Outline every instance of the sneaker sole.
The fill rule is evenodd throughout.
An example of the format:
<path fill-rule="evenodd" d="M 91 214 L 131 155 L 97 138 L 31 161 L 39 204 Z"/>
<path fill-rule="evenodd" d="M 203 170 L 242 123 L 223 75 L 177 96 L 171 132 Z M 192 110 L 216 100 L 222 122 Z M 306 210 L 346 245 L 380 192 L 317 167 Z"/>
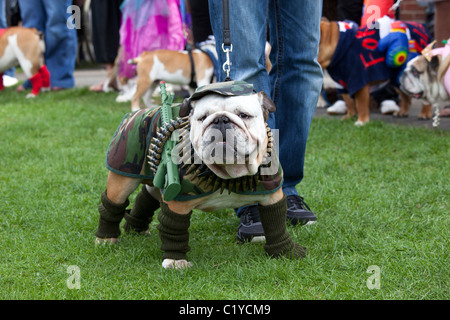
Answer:
<path fill-rule="evenodd" d="M 317 222 L 317 218 L 316 220 L 309 220 L 305 223 L 302 223 L 301 220 L 292 219 L 288 219 L 286 220 L 289 226 L 290 225 L 295 227 L 296 226 L 305 226 L 314 224 Z"/>
<path fill-rule="evenodd" d="M 240 243 L 257 243 L 264 242 L 266 239 L 264 235 L 258 236 L 251 236 L 243 237 L 238 235 L 237 237 L 237 241 Z"/>
<path fill-rule="evenodd" d="M 253 243 L 257 243 L 264 242 L 266 240 L 265 236 L 255 236 L 255 238 L 254 236 L 250 242 Z"/>

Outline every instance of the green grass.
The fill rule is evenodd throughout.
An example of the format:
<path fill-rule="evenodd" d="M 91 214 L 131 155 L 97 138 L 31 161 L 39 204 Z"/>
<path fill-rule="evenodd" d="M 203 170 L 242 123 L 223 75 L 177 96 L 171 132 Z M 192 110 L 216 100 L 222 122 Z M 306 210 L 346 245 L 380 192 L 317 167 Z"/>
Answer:
<path fill-rule="evenodd" d="M 116 94 L 92 93 L 85 89 L 46 93 L 33 100 L 26 100 L 23 94 L 7 89 L 0 94 L 0 245 L 0 299 L 449 299 L 449 291 L 450 133 L 446 132 L 390 125 L 375 120 L 363 128 L 356 128 L 351 121 L 342 121 L 326 117 L 313 120 L 305 163 L 305 179 L 297 188 L 319 218 L 315 225 L 288 229 L 295 240 L 308 248 L 309 253 L 306 259 L 296 261 L 271 259 L 265 256 L 262 244 L 236 245 L 235 236 L 239 221 L 230 209 L 210 214 L 195 211 L 191 221 L 189 258 L 195 267 L 184 271 L 164 270 L 161 266 L 160 241 L 153 221 L 150 236 L 122 235 L 119 246 L 94 246 L 94 235 L 97 225 L 100 194 L 105 189 L 107 172 L 104 163 L 104 156 L 111 137 L 130 105 L 115 103 Z M 372 275 L 366 271 L 371 264 L 380 267 L 380 289 L 369 290 L 365 282 Z M 67 287 L 68 267 L 74 265 L 80 269 L 80 290 Z"/>

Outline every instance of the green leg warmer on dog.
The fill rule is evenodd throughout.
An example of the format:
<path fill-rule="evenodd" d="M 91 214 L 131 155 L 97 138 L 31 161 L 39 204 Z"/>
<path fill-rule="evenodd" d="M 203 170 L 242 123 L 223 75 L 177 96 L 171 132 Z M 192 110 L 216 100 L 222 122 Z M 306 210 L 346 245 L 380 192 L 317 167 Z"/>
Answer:
<path fill-rule="evenodd" d="M 284 256 L 290 258 L 304 258 L 306 255 L 306 249 L 293 241 L 286 229 L 286 218 L 287 208 L 286 195 L 283 199 L 276 203 L 268 206 L 264 206 L 258 205 L 258 209 L 262 225 L 266 239 L 266 243 L 264 246 L 265 251 L 271 256 L 276 258 Z"/>
<path fill-rule="evenodd" d="M 188 244 L 189 240 L 189 234 L 188 229 L 190 225 L 190 219 L 192 212 L 186 215 L 182 215 L 171 211 L 166 203 L 161 202 L 161 209 L 158 215 L 159 225 L 157 226 L 162 244 L 161 245 L 161 250 L 164 250 L 163 259 L 172 259 L 177 260 L 186 259 L 186 254 L 190 249 Z"/>
<path fill-rule="evenodd" d="M 125 218 L 126 222 L 124 226 L 125 232 L 129 232 L 134 231 L 138 233 L 142 232 L 147 231 L 152 220 L 154 213 L 160 206 L 160 202 L 152 197 L 149 193 L 145 185 L 143 185 L 141 190 L 136 197 L 132 210 L 128 213 L 127 211 L 125 214 Z"/>
<path fill-rule="evenodd" d="M 118 205 L 110 201 L 107 197 L 107 191 L 104 191 L 101 196 L 101 203 L 99 206 L 98 210 L 100 214 L 98 230 L 96 231 L 95 235 L 100 238 L 118 238 L 121 232 L 120 229 L 120 223 L 124 216 L 125 210 L 129 203 L 128 199 L 122 204 Z"/>

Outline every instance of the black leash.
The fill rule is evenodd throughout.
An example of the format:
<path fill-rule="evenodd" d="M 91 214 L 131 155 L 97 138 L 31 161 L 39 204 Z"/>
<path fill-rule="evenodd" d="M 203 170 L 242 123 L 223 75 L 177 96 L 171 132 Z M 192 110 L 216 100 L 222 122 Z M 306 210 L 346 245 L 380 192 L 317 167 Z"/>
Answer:
<path fill-rule="evenodd" d="M 233 47 L 231 43 L 230 25 L 229 8 L 229 0 L 222 0 L 223 27 L 223 38 L 222 49 L 226 56 L 226 60 L 223 66 L 223 70 L 226 75 L 225 81 L 232 81 L 229 75 L 231 70 L 230 53 Z"/>
<path fill-rule="evenodd" d="M 190 81 L 189 86 L 194 89 L 197 88 L 197 84 L 195 80 L 195 74 L 196 76 L 195 70 L 195 66 L 192 53 L 192 45 L 188 43 L 186 46 L 186 50 L 188 51 L 188 55 L 190 60 L 191 68 L 191 77 Z"/>
<path fill-rule="evenodd" d="M 229 0 L 222 0 L 223 23 L 223 45 L 226 46 L 230 47 L 231 45 L 230 28 L 229 9 Z"/>

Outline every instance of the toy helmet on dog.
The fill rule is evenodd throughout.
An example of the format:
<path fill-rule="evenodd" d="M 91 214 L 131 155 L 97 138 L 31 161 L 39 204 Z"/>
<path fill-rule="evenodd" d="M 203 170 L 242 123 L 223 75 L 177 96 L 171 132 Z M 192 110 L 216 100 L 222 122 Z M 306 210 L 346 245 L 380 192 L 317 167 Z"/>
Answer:
<path fill-rule="evenodd" d="M 182 117 L 189 115 L 191 108 L 191 101 L 197 100 L 209 94 L 218 94 L 224 96 L 244 96 L 252 94 L 256 92 L 253 87 L 253 85 L 248 83 L 244 81 L 227 81 L 223 82 L 214 83 L 198 87 L 192 95 L 184 100 L 180 108 L 179 116 Z"/>

